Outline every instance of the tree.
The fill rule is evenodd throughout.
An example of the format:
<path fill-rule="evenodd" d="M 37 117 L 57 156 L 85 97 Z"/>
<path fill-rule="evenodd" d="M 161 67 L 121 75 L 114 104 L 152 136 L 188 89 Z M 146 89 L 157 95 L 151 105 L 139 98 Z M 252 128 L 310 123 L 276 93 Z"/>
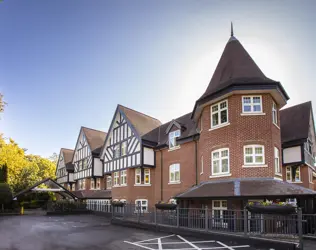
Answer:
<path fill-rule="evenodd" d="M 48 159 L 51 161 L 56 165 L 57 165 L 58 160 L 59 156 L 55 151 Z"/>
<path fill-rule="evenodd" d="M 12 197 L 12 192 L 9 185 L 5 183 L 0 183 L 0 202 L 1 208 L 2 210 L 10 204 L 11 204 L 13 196 Z"/>

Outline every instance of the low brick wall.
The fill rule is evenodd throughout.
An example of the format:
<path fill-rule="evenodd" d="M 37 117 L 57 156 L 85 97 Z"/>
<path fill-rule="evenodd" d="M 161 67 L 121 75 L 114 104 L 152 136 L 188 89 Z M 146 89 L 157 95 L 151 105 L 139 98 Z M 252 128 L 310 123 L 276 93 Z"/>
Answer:
<path fill-rule="evenodd" d="M 185 228 L 179 228 L 162 225 L 157 225 L 144 223 L 140 222 L 129 221 L 117 219 L 112 219 L 111 223 L 115 225 L 119 225 L 134 228 L 170 233 L 183 235 L 184 236 L 192 236 L 201 238 L 205 239 L 206 238 L 215 237 L 219 241 L 238 241 L 238 244 L 250 245 L 259 249 L 264 247 L 269 249 L 284 250 L 292 250 L 299 249 L 295 243 L 281 241 L 269 239 L 260 238 L 256 237 L 246 237 L 242 235 L 214 232 L 206 232 L 204 231 Z"/>

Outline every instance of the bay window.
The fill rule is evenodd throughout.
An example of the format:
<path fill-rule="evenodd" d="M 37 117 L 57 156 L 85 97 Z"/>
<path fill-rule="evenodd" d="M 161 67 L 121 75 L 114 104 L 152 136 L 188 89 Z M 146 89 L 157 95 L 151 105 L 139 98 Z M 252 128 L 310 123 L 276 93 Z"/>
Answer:
<path fill-rule="evenodd" d="M 275 174 L 280 175 L 282 175 L 282 170 L 280 164 L 280 160 L 279 149 L 275 147 L 274 148 L 274 160 L 275 170 Z"/>
<path fill-rule="evenodd" d="M 215 128 L 222 125 L 228 124 L 228 101 L 226 100 L 224 101 L 223 101 L 211 106 L 211 128 Z"/>
<path fill-rule="evenodd" d="M 264 146 L 260 145 L 246 145 L 248 146 L 244 146 L 244 165 L 264 165 L 265 163 L 264 150 Z"/>
<path fill-rule="evenodd" d="M 212 175 L 217 175 L 228 174 L 230 173 L 229 158 L 229 149 L 227 148 L 222 148 L 224 149 L 219 149 L 212 152 Z"/>
<path fill-rule="evenodd" d="M 262 97 L 260 96 L 243 96 L 242 99 L 242 112 L 245 113 L 262 113 Z"/>
<path fill-rule="evenodd" d="M 275 125 L 278 125 L 277 111 L 277 107 L 275 103 L 273 101 L 272 110 L 272 120 Z"/>

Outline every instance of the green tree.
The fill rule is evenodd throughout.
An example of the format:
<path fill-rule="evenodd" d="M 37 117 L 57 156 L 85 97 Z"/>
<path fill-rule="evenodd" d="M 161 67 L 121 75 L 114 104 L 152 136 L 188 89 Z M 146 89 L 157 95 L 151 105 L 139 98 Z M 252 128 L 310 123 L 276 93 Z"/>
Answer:
<path fill-rule="evenodd" d="M 2 210 L 10 204 L 11 204 L 13 196 L 12 197 L 12 192 L 9 185 L 5 183 L 0 183 L 0 205 Z"/>

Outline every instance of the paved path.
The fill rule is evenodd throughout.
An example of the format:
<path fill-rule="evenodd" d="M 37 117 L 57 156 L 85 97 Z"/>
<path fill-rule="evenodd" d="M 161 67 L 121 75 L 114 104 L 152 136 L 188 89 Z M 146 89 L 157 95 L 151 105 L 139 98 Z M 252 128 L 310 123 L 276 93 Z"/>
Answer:
<path fill-rule="evenodd" d="M 269 250 L 265 248 L 254 248 L 250 246 L 241 245 L 236 242 L 219 242 L 215 238 L 205 239 L 200 239 L 178 235 L 174 235 L 137 229 L 111 225 L 109 219 L 92 215 L 60 216 L 54 216 L 27 215 L 23 216 L 4 216 L 0 217 L 0 250 L 100 250 L 138 250 L 145 249 L 149 250 L 180 249 L 197 249 L 201 250 L 208 249 L 231 249 L 252 250 Z M 308 241 L 305 250 L 316 250 L 316 244 L 312 241 Z"/>

